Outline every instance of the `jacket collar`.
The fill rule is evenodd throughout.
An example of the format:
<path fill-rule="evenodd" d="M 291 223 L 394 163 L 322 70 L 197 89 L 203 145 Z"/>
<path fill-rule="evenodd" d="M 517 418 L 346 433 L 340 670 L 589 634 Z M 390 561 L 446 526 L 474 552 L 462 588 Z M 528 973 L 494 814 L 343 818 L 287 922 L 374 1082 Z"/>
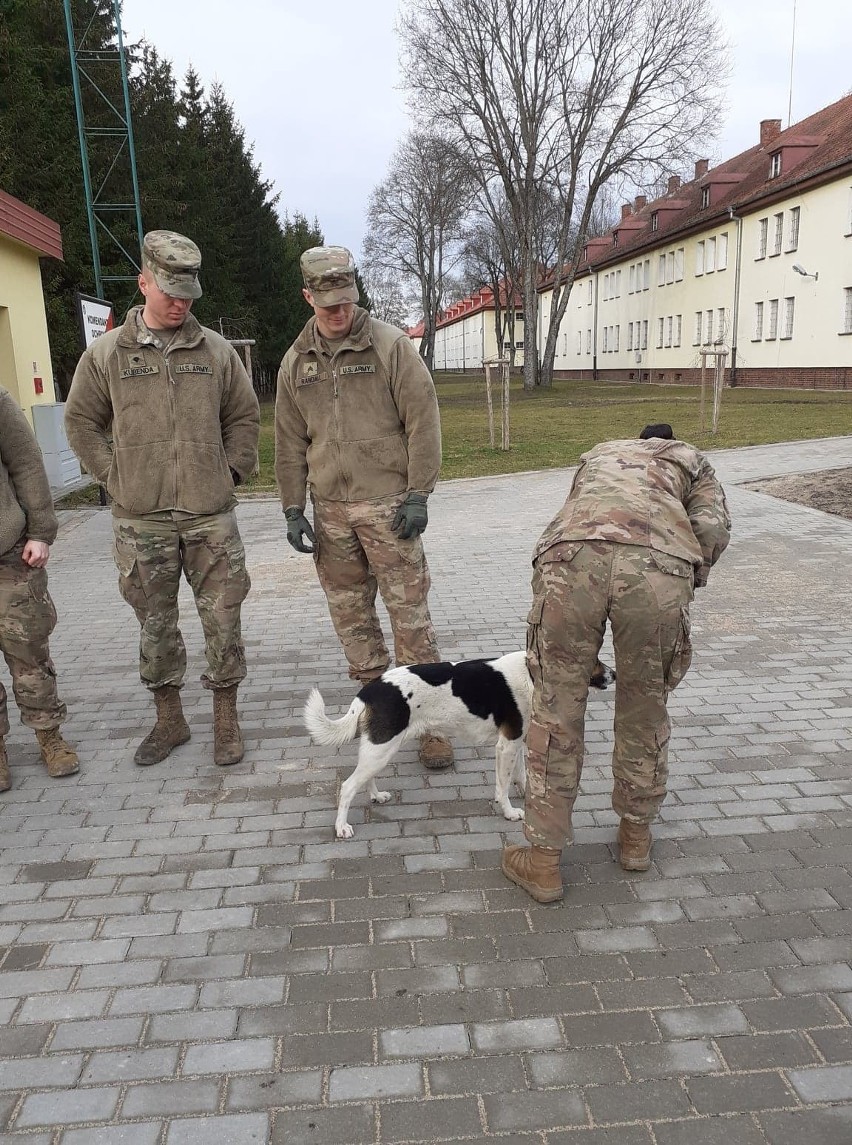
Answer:
<path fill-rule="evenodd" d="M 354 312 L 353 325 L 348 335 L 341 345 L 339 350 L 348 349 L 361 352 L 373 345 L 371 326 L 371 318 L 369 312 L 357 305 Z M 294 343 L 294 349 L 299 354 L 312 353 L 322 356 L 320 344 L 320 336 L 316 328 L 316 318 L 314 315 L 306 324 Z"/>
<path fill-rule="evenodd" d="M 142 320 L 142 305 L 130 309 L 119 332 L 118 344 L 124 348 L 131 348 L 138 345 L 154 344 L 153 338 Z M 186 349 L 195 347 L 203 340 L 204 329 L 192 314 L 189 312 L 169 345 L 169 352 L 178 348 Z"/>

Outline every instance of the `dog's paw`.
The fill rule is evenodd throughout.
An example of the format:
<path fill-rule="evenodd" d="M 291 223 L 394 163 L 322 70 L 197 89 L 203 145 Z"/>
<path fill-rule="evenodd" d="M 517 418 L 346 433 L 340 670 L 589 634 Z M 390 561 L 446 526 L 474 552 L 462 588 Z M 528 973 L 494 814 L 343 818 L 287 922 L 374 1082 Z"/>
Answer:
<path fill-rule="evenodd" d="M 371 802 L 379 804 L 385 804 L 392 800 L 392 793 L 388 791 L 377 791 L 375 795 L 371 797 Z"/>
<path fill-rule="evenodd" d="M 351 839 L 354 835 L 354 829 L 347 823 L 335 826 L 335 832 L 337 839 L 342 840 Z"/>
<path fill-rule="evenodd" d="M 503 811 L 504 818 L 510 821 L 522 821 L 524 818 L 524 810 L 519 808 L 514 808 L 510 806 L 510 807 Z"/>

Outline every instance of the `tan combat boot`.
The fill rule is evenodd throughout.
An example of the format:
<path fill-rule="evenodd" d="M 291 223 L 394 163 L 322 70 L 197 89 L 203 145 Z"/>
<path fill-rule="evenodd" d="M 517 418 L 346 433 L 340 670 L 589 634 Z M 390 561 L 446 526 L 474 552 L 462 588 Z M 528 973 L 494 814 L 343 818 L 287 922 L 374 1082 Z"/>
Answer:
<path fill-rule="evenodd" d="M 239 726 L 236 705 L 237 685 L 222 689 L 215 689 L 213 693 L 214 703 L 214 761 L 217 766 L 229 766 L 239 762 L 244 756 L 244 745 Z"/>
<path fill-rule="evenodd" d="M 76 774 L 79 770 L 79 760 L 76 752 L 62 737 L 58 728 L 37 730 L 35 734 L 39 745 L 42 758 L 47 768 L 48 775 L 55 778 Z"/>
<path fill-rule="evenodd" d="M 4 738 L 0 736 L 0 792 L 8 791 L 11 787 L 11 775 L 8 763 L 8 758 Z"/>
<path fill-rule="evenodd" d="M 541 903 L 551 903 L 562 899 L 564 895 L 560 866 L 561 851 L 534 845 L 527 847 L 519 845 L 511 845 L 504 848 L 502 854 L 501 867 L 504 874 L 508 879 L 524 889 L 532 898 Z"/>
<path fill-rule="evenodd" d="M 620 851 L 620 863 L 623 869 L 629 871 L 647 871 L 650 866 L 650 856 L 652 840 L 649 826 L 645 824 L 640 824 L 621 818 L 617 839 Z"/>
<path fill-rule="evenodd" d="M 178 686 L 167 685 L 152 691 L 157 713 L 156 724 L 136 750 L 133 761 L 139 766 L 148 766 L 158 763 L 167 758 L 175 747 L 187 742 L 190 738 L 190 729 L 184 717 Z"/>
<path fill-rule="evenodd" d="M 419 740 L 419 760 L 426 768 L 434 770 L 444 769 L 451 766 L 454 762 L 453 750 L 449 740 L 442 736 L 424 734 Z"/>

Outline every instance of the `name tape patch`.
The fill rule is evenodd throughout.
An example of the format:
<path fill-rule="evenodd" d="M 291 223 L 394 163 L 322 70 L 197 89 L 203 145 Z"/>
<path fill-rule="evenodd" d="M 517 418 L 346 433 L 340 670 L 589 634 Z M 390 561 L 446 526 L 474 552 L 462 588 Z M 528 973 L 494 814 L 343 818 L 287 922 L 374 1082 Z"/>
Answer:
<path fill-rule="evenodd" d="M 374 374 L 376 370 L 375 364 L 358 364 L 356 365 L 349 365 L 340 367 L 339 372 L 342 375 L 349 375 Z"/>
<path fill-rule="evenodd" d="M 308 386 L 326 380 L 329 374 L 325 371 L 320 372 L 313 372 L 309 374 L 305 374 L 297 379 L 297 386 L 300 387 Z"/>
<path fill-rule="evenodd" d="M 190 374 L 213 375 L 213 369 L 211 365 L 190 363 L 179 364 L 174 367 L 174 372 L 180 374 Z"/>
<path fill-rule="evenodd" d="M 143 376 L 159 374 L 159 366 L 133 366 L 121 370 L 121 378 L 125 379 Z"/>

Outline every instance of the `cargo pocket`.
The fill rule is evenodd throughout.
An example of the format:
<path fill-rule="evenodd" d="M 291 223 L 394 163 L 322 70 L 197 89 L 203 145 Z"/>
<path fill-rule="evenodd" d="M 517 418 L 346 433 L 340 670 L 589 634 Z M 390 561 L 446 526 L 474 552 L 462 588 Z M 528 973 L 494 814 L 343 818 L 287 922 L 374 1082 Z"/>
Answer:
<path fill-rule="evenodd" d="M 224 604 L 231 607 L 239 605 L 245 600 L 250 590 L 251 582 L 245 563 L 245 551 L 243 543 L 239 536 L 227 538 L 226 544 L 226 550 L 228 569 L 228 577 L 224 593 Z"/>
<path fill-rule="evenodd" d="M 147 600 L 139 570 L 135 543 L 117 534 L 114 537 L 113 554 L 115 564 L 119 574 L 119 590 L 122 597 L 134 610 L 140 618 L 147 613 Z"/>
<path fill-rule="evenodd" d="M 29 596 L 29 606 L 27 610 L 27 637 L 33 641 L 45 639 L 54 631 L 57 620 L 56 610 L 48 590 L 47 573 L 45 569 L 30 569 L 27 578 L 27 588 Z"/>
<path fill-rule="evenodd" d="M 526 761 L 527 771 L 526 794 L 534 798 L 544 798 L 547 788 L 547 769 L 551 735 L 550 729 L 536 722 L 531 722 L 528 728 L 525 741 L 526 747 Z"/>
<path fill-rule="evenodd" d="M 680 610 L 680 616 L 677 635 L 670 663 L 665 675 L 665 685 L 668 692 L 674 690 L 687 673 L 692 661 L 691 622 L 688 606 L 683 606 Z"/>
<path fill-rule="evenodd" d="M 544 603 L 543 598 L 536 598 L 527 616 L 527 635 L 526 646 L 527 666 L 534 687 L 539 686 L 541 682 L 541 661 L 539 647 L 541 621 Z"/>

